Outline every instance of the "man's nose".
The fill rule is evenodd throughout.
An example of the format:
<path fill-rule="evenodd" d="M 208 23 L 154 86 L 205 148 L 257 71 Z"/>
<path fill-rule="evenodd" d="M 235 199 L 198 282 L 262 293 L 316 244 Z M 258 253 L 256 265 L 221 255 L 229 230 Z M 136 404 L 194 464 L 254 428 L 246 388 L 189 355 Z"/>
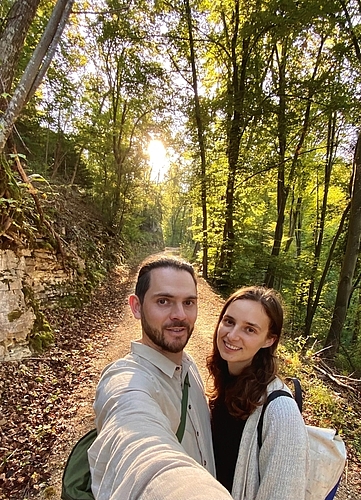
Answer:
<path fill-rule="evenodd" d="M 186 317 L 186 316 L 183 304 L 181 303 L 175 303 L 172 308 L 171 311 L 171 318 L 174 319 L 184 320 Z"/>

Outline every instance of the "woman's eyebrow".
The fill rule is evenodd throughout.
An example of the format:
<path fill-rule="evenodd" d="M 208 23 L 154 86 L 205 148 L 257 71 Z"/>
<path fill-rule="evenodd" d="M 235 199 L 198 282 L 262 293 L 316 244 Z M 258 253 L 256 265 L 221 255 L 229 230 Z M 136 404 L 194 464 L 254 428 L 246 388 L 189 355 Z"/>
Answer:
<path fill-rule="evenodd" d="M 255 328 L 260 329 L 260 327 L 257 323 L 253 323 L 249 321 L 246 321 L 245 323 L 250 326 L 255 327 Z M 225 314 L 222 319 L 229 319 L 235 321 L 236 321 L 235 318 L 228 314 Z"/>
<path fill-rule="evenodd" d="M 253 323 L 248 321 L 247 323 L 246 321 L 247 325 L 255 327 L 255 328 L 260 329 L 260 327 L 257 323 Z"/>

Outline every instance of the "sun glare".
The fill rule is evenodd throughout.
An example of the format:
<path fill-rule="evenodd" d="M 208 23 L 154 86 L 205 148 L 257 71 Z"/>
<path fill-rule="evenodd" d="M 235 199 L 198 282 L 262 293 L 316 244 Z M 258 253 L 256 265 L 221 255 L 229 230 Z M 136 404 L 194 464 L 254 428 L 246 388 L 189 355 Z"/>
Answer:
<path fill-rule="evenodd" d="M 151 180 L 155 182 L 162 182 L 168 170 L 169 165 L 169 161 L 167 157 L 167 153 L 162 141 L 156 139 L 152 139 L 149 143 L 148 147 L 147 152 L 149 156 L 149 163 L 151 167 Z"/>

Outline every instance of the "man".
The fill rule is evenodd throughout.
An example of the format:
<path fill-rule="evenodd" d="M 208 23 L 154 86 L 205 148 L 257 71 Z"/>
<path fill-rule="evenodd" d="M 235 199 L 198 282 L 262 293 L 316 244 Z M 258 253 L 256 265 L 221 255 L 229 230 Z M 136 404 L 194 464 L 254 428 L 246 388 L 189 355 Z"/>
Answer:
<path fill-rule="evenodd" d="M 188 263 L 170 258 L 161 258 L 144 263 L 139 272 L 135 292 L 129 299 L 129 305 L 135 318 L 141 321 L 142 337 L 131 345 L 131 353 L 106 368 L 98 386 L 94 405 L 98 437 L 88 452 L 92 478 L 92 489 L 96 500 L 144 500 L 185 499 L 230 500 L 230 494 L 211 476 L 215 474 L 208 406 L 204 395 L 202 381 L 195 364 L 183 350 L 191 336 L 197 315 L 197 288 L 194 270 Z M 184 434 L 178 435 L 181 418 L 181 405 L 187 399 L 187 406 Z M 189 374 L 188 399 L 183 395 Z"/>

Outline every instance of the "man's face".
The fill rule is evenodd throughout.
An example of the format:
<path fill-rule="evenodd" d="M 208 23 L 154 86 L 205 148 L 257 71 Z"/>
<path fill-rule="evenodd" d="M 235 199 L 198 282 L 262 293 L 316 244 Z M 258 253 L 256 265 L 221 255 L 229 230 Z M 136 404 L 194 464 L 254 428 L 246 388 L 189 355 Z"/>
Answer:
<path fill-rule="evenodd" d="M 195 284 L 192 277 L 187 271 L 170 268 L 158 268 L 151 271 L 150 286 L 145 295 L 143 305 L 138 304 L 138 314 L 134 315 L 141 319 L 143 334 L 142 342 L 161 352 L 170 359 L 179 361 L 179 357 L 171 354 L 181 353 L 188 341 L 192 333 L 197 315 L 197 293 Z"/>

